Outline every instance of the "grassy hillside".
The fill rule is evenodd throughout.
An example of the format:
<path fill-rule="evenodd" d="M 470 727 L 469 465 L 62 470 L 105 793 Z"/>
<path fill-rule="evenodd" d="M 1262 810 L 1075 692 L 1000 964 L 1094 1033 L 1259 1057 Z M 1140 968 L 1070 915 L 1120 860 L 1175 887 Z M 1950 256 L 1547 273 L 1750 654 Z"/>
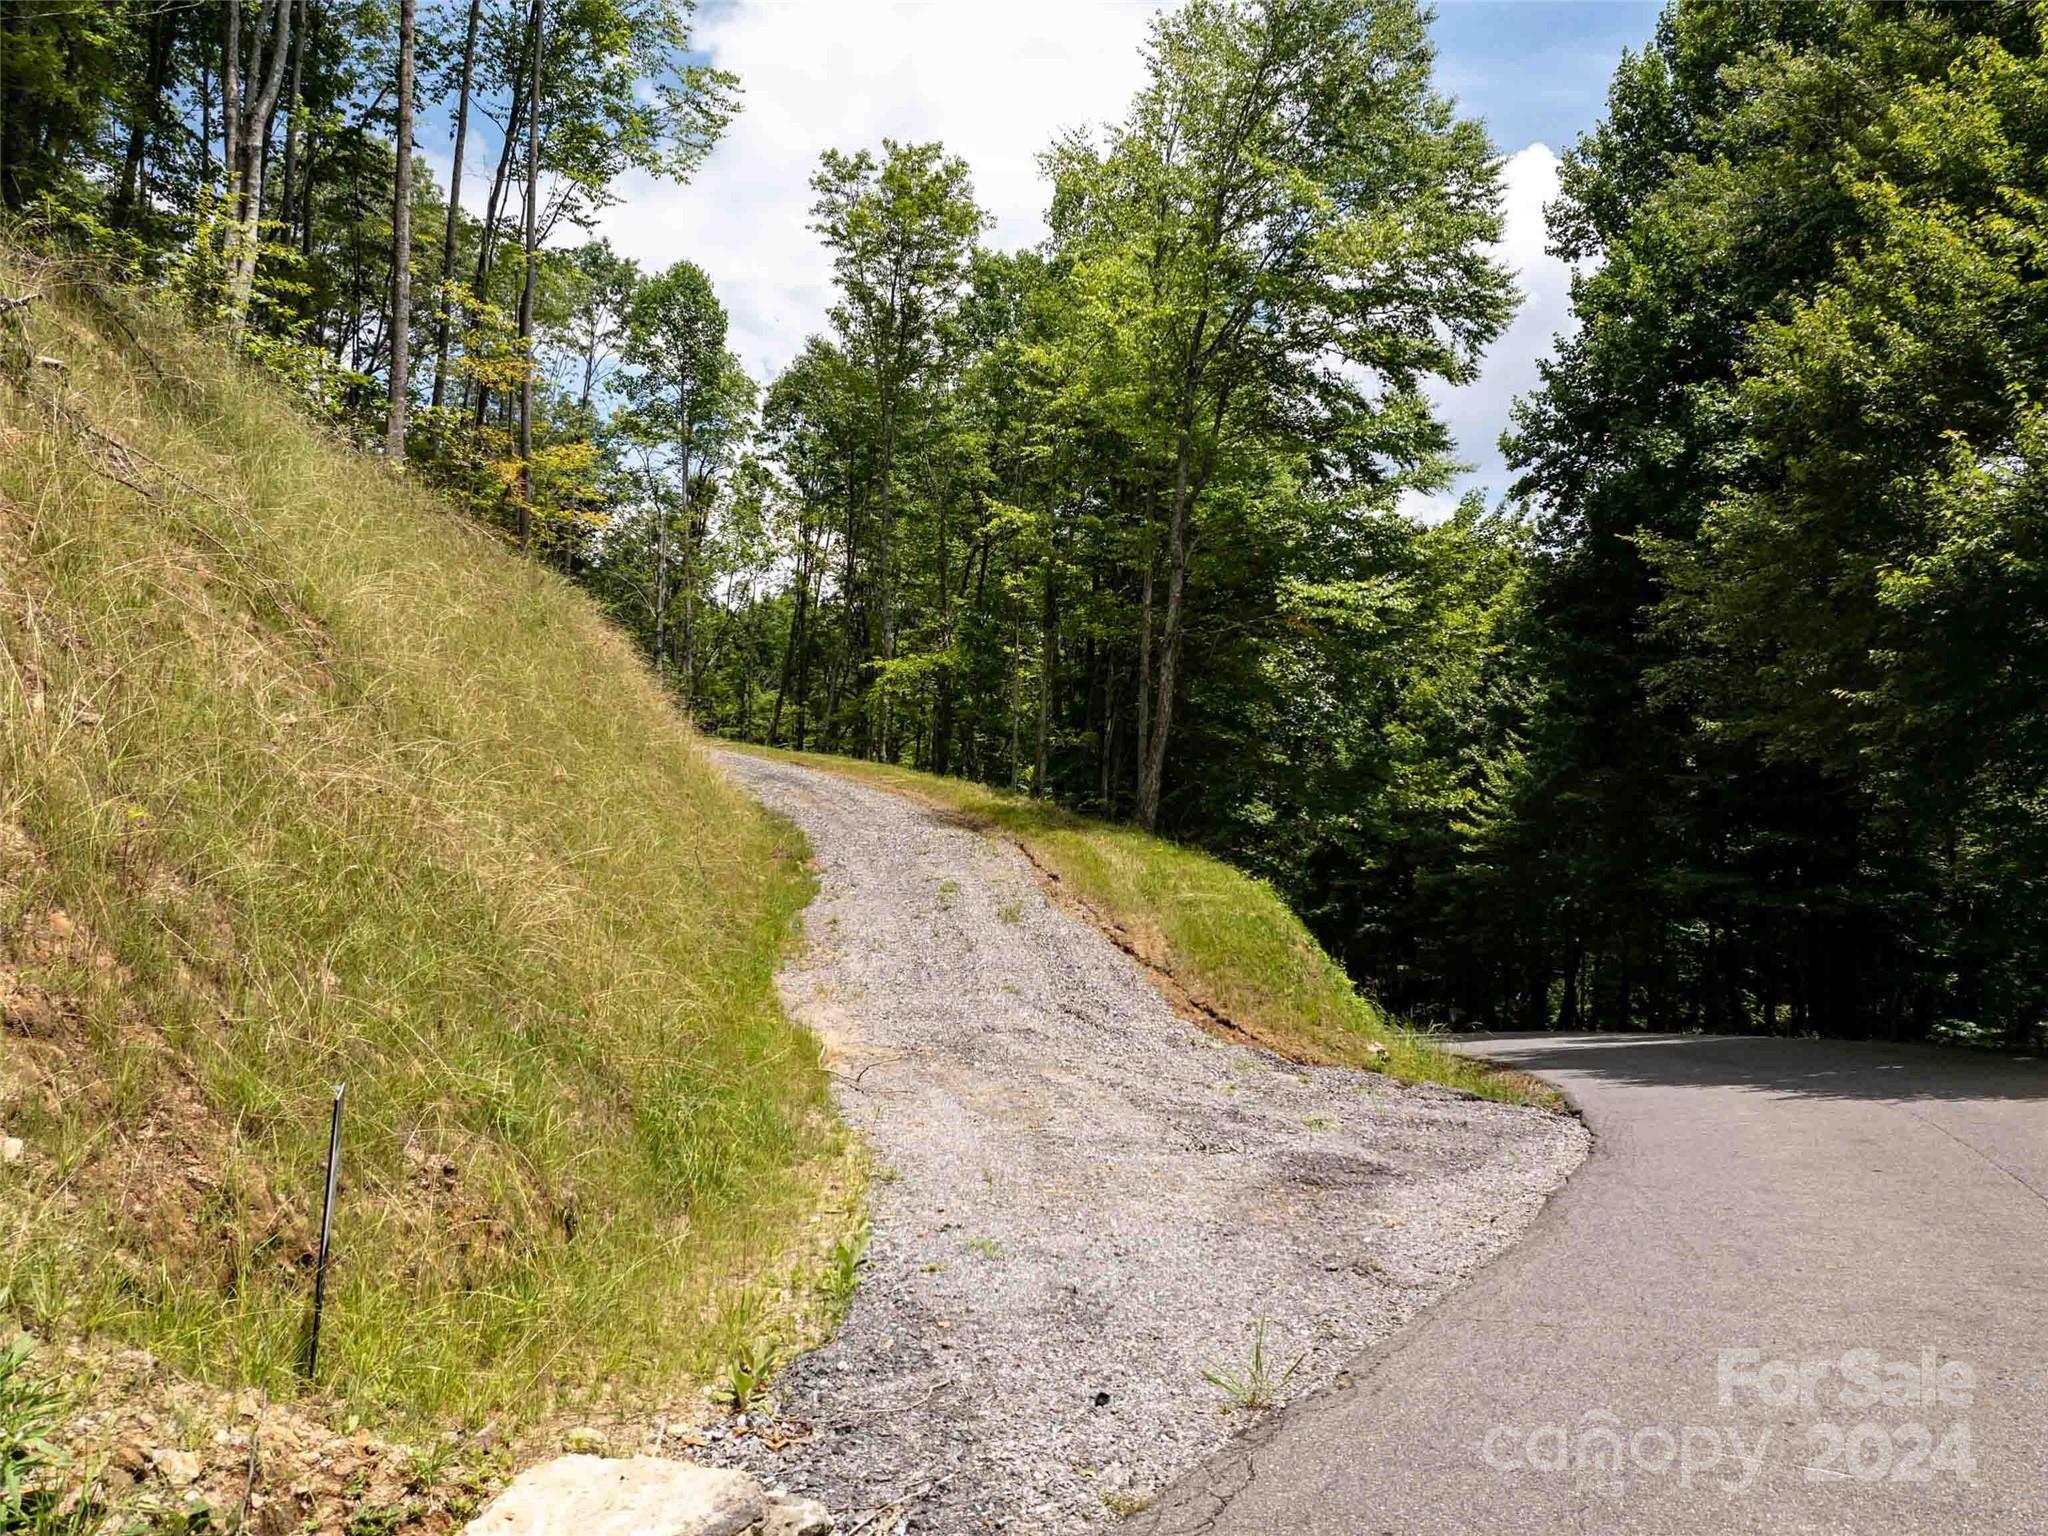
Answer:
<path fill-rule="evenodd" d="M 1123 825 L 1082 817 L 1054 805 L 958 779 L 844 757 L 744 748 L 857 777 L 934 803 L 1016 843 L 1068 898 L 1144 964 L 1187 1011 L 1216 1028 L 1297 1060 L 1369 1067 L 1409 1081 L 1434 1082 L 1510 1102 L 1556 1102 L 1556 1096 L 1533 1080 L 1445 1050 L 1434 1041 L 1391 1020 L 1356 988 L 1272 887 L 1206 854 Z"/>
<path fill-rule="evenodd" d="M 0 249 L 0 294 L 42 296 L 0 320 L 0 1126 L 23 1145 L 0 1171 L 0 1295 L 33 1326 L 95 1330 L 145 1345 L 191 1374 L 294 1393 L 332 1085 L 347 1082 L 345 1160 L 321 1384 L 371 1421 L 496 1414 L 516 1423 L 599 1381 L 626 1389 L 708 1374 L 762 1327 L 794 1262 L 788 1239 L 840 1163 L 815 1043 L 778 1013 L 771 974 L 808 887 L 797 834 L 759 812 L 716 774 L 629 647 L 570 587 L 300 422 L 261 379 L 132 298 L 99 299 L 46 262 Z"/>

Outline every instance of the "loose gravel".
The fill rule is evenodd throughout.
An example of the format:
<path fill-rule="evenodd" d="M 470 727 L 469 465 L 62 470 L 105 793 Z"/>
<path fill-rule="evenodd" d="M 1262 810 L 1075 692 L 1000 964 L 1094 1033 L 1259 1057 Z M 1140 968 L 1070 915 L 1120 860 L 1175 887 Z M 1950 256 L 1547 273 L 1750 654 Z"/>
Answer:
<path fill-rule="evenodd" d="M 840 1109 L 877 1158 L 868 1267 L 842 1330 L 781 1377 L 774 1424 L 724 1441 L 723 1457 L 824 1501 L 846 1530 L 1071 1532 L 1114 1521 L 1257 1417 L 1208 1376 L 1249 1373 L 1259 1336 L 1278 1396 L 1313 1392 L 1512 1239 L 1584 1156 L 1589 1138 L 1576 1119 L 1336 1068 L 1306 1068 L 1219 1040 L 1182 1020 L 1118 948 L 1046 898 L 1022 854 L 913 801 L 802 765 L 726 753 L 728 768 L 765 803 L 803 827 L 824 870 L 803 953 L 780 977 L 784 1006 L 824 1040 Z"/>

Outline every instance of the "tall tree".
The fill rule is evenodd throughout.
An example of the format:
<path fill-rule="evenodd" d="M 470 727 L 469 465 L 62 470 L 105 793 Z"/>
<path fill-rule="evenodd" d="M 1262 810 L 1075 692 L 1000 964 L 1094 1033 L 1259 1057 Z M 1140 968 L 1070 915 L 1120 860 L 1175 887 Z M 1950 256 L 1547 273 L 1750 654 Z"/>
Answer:
<path fill-rule="evenodd" d="M 841 297 L 831 313 L 849 358 L 861 369 L 873 402 L 878 448 L 875 482 L 877 549 L 876 605 L 880 660 L 885 666 L 895 660 L 897 631 L 894 532 L 898 507 L 897 454 L 907 395 L 916 388 L 936 354 L 941 327 L 959 302 L 969 251 L 987 220 L 975 203 L 965 161 L 945 155 L 940 144 L 902 144 L 885 139 L 880 160 L 869 152 L 827 151 L 814 178 L 813 226 L 832 252 Z M 882 758 L 890 756 L 890 695 L 885 689 L 878 702 L 875 752 Z"/>
<path fill-rule="evenodd" d="M 392 235 L 391 359 L 389 373 L 389 403 L 385 439 L 386 458 L 399 463 L 405 460 L 411 323 L 411 238 L 415 36 L 415 0 L 399 0 L 399 39 L 396 87 L 397 99 Z"/>
<path fill-rule="evenodd" d="M 1072 254 L 1084 303 L 1102 318 L 1103 345 L 1133 353 L 1142 383 L 1129 428 L 1150 469 L 1163 526 L 1164 616 L 1155 641 L 1148 615 L 1141 638 L 1144 746 L 1138 766 L 1137 819 L 1148 828 L 1157 822 L 1180 679 L 1189 579 L 1200 536 L 1202 499 L 1234 451 L 1264 442 L 1313 443 L 1318 471 L 1368 487 L 1438 478 L 1447 439 L 1420 404 L 1423 379 L 1464 382 L 1512 310 L 1512 284 L 1490 249 L 1500 234 L 1498 163 L 1478 122 L 1460 119 L 1432 86 L 1433 53 L 1424 16 L 1412 0 L 1195 0 L 1154 26 L 1144 90 L 1101 154 L 1072 138 L 1055 153 L 1057 237 Z M 1148 539 L 1143 552 L 1149 594 L 1153 557 Z"/>
<path fill-rule="evenodd" d="M 241 0 L 228 0 L 222 75 L 229 182 L 229 273 L 227 303 L 231 323 L 238 327 L 246 323 L 260 254 L 264 174 L 273 118 L 280 96 L 291 48 L 293 7 L 282 0 L 264 0 L 248 48 L 248 69 L 241 70 Z"/>
<path fill-rule="evenodd" d="M 633 294 L 624 356 L 635 373 L 626 386 L 637 407 L 636 431 L 668 449 L 678 515 L 679 577 L 671 571 L 668 498 L 656 494 L 655 648 L 658 667 L 668 667 L 668 625 L 674 597 L 680 596 L 683 616 L 679 687 L 687 709 L 693 704 L 696 683 L 695 618 L 698 590 L 699 516 L 693 499 L 699 477 L 736 434 L 751 399 L 751 389 L 726 347 L 727 316 L 702 268 L 684 260 L 640 284 Z"/>
<path fill-rule="evenodd" d="M 571 252 L 562 276 L 568 290 L 567 313 L 555 330 L 555 343 L 566 352 L 573 374 L 577 409 L 591 411 L 596 392 L 626 339 L 635 293 L 641 281 L 637 263 L 616 253 L 606 238 L 582 245 Z"/>
<path fill-rule="evenodd" d="M 526 175 L 522 241 L 523 273 L 518 315 L 518 337 L 526 365 L 521 377 L 519 408 L 517 533 L 522 546 L 531 539 L 534 376 L 532 345 L 537 269 L 542 97 L 542 63 L 545 38 L 545 0 L 531 0 L 528 49 L 531 70 L 528 83 Z"/>
<path fill-rule="evenodd" d="M 461 195 L 482 0 L 470 0 L 458 64 L 457 105 L 453 134 L 452 157 L 438 289 L 434 376 L 430 404 L 437 410 L 443 405 L 453 323 L 457 301 L 453 286 L 461 216 Z"/>

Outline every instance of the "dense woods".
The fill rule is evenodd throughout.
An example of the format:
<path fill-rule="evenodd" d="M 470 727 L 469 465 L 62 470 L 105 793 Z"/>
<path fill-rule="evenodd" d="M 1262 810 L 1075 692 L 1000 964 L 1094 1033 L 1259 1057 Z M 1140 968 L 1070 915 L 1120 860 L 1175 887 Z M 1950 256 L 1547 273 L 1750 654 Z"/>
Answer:
<path fill-rule="evenodd" d="M 724 307 L 691 255 L 646 271 L 591 235 L 625 171 L 688 177 L 742 103 L 738 82 L 697 57 L 677 0 L 113 0 L 0 6 L 0 195 L 11 219 L 210 316 L 326 417 L 600 594 L 703 728 L 758 741 L 886 759 L 1018 788 L 1216 848 L 1278 886 L 1366 987 L 1421 1021 L 1536 1027 L 1666 1027 L 2039 1040 L 2048 1008 L 2042 608 L 2048 589 L 2043 12 L 2031 7 L 1680 0 L 1614 77 L 1607 118 L 1568 153 L 1551 239 L 1575 265 L 1575 321 L 1509 435 L 1516 485 L 1430 526 L 1402 513 L 1403 494 L 1451 485 L 1457 457 L 1427 391 L 1470 380 L 1517 298 L 1500 258 L 1500 160 L 1484 129 L 1437 91 L 1426 17 L 1411 0 L 1191 0 L 1155 24 L 1142 87 L 1120 122 L 1047 145 L 1048 238 L 1024 251 L 996 248 L 968 166 L 938 143 L 820 146 L 810 230 L 831 255 L 838 296 L 823 328 L 776 378 L 752 379 L 728 349 Z M 410 144 L 489 170 L 482 209 L 458 206 Z"/>

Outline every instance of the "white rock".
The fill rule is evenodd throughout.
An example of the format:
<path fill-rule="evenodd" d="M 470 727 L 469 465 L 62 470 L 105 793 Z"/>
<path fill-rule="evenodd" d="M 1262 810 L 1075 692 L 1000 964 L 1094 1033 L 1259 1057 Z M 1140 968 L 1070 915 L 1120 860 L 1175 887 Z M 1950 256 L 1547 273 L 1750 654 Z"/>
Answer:
<path fill-rule="evenodd" d="M 26 1146 L 21 1138 L 9 1136 L 0 1139 L 0 1163 L 15 1163 L 22 1160 Z"/>
<path fill-rule="evenodd" d="M 766 1498 L 759 1484 L 746 1474 L 657 1457 L 608 1458 L 568 1454 L 525 1471 L 466 1528 L 463 1536 L 741 1536 L 767 1516 Z"/>
<path fill-rule="evenodd" d="M 760 1536 L 831 1536 L 835 1523 L 824 1505 L 815 1500 L 782 1495 L 771 1503 Z"/>
<path fill-rule="evenodd" d="M 171 1485 L 181 1487 L 195 1482 L 200 1474 L 200 1464 L 193 1454 L 177 1448 L 165 1447 L 150 1451 L 149 1460 L 159 1474 Z"/>

